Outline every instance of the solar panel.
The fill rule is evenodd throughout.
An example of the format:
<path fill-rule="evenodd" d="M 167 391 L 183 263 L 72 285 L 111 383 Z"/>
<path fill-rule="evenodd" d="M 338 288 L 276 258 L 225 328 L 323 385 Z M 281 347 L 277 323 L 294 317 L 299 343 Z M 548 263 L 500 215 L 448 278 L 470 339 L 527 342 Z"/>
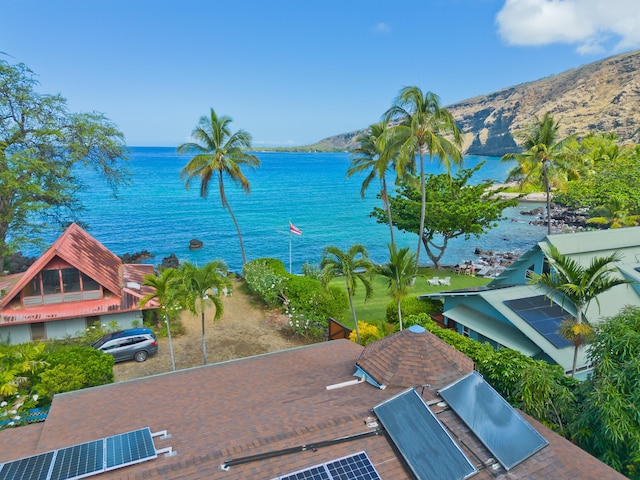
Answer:
<path fill-rule="evenodd" d="M 282 476 L 276 478 L 278 480 L 382 480 L 376 471 L 365 452 L 359 453 L 345 457 Z"/>
<path fill-rule="evenodd" d="M 76 479 L 104 472 L 104 444 L 103 439 L 65 448 L 58 450 L 50 477 L 47 477 L 51 480 L 61 480 Z"/>
<path fill-rule="evenodd" d="M 568 312 L 545 296 L 538 296 L 504 301 L 504 303 L 528 324 L 555 346 L 558 348 L 564 348 L 572 344 L 562 337 L 558 332 L 561 322 L 566 318 L 571 316 Z"/>
<path fill-rule="evenodd" d="M 463 479 L 477 472 L 475 468 L 416 391 L 412 388 L 384 402 L 373 409 L 378 418 L 410 468 L 418 480 L 436 478 L 441 480 L 458 479 Z"/>
<path fill-rule="evenodd" d="M 154 446 L 149 427 L 138 430 L 106 438 L 106 470 L 122 467 L 128 465 L 141 462 L 158 457 Z"/>
<path fill-rule="evenodd" d="M 114 469 L 156 458 L 157 454 L 149 428 L 142 429 L 94 441 L 68 447 L 38 455 L 17 460 L 0 465 L 0 480 L 74 480 L 102 473 L 106 470 Z"/>
<path fill-rule="evenodd" d="M 501 396 L 500 396 L 477 372 L 473 372 L 439 391 L 440 394 L 455 412 L 476 435 L 507 470 L 512 468 L 529 457 L 548 444 L 547 440 L 541 435 Z"/>
<path fill-rule="evenodd" d="M 50 466 L 54 457 L 55 451 L 17 460 L 3 464 L 0 470 L 0 480 L 46 480 Z"/>

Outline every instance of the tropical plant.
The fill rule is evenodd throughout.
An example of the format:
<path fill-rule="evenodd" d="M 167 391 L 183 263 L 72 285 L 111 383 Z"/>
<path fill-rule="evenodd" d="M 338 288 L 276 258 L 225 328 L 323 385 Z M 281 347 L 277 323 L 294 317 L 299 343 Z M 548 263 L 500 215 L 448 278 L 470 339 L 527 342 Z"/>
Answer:
<path fill-rule="evenodd" d="M 502 161 L 516 160 L 518 164 L 509 173 L 507 181 L 517 180 L 521 188 L 532 185 L 541 185 L 545 188 L 546 198 L 547 220 L 548 234 L 551 234 L 551 184 L 558 184 L 569 179 L 579 178 L 580 170 L 575 162 L 576 158 L 568 148 L 569 144 L 574 141 L 575 134 L 562 139 L 558 139 L 559 121 L 555 120 L 551 113 L 547 112 L 542 119 L 536 116 L 535 121 L 516 134 L 521 140 L 523 152 L 519 153 L 510 153 L 503 156 Z"/>
<path fill-rule="evenodd" d="M 378 179 L 380 183 L 380 194 L 387 217 L 389 226 L 391 243 L 394 244 L 394 238 L 392 216 L 389 204 L 386 177 L 387 173 L 394 165 L 398 152 L 398 146 L 392 142 L 392 137 L 388 133 L 386 122 L 378 122 L 370 126 L 368 132 L 356 138 L 360 145 L 351 153 L 352 160 L 346 174 L 347 178 L 360 173 L 368 172 L 363 181 L 360 192 L 361 198 L 363 198 L 367 189 L 374 178 Z"/>
<path fill-rule="evenodd" d="M 418 86 L 409 86 L 402 89 L 394 100 L 393 105 L 384 115 L 384 121 L 393 123 L 392 132 L 393 144 L 400 144 L 400 155 L 396 163 L 396 171 L 399 178 L 415 172 L 416 154 L 419 158 L 419 173 L 421 192 L 420 225 L 418 231 L 418 245 L 416 255 L 416 265 L 419 265 L 426 210 L 426 196 L 424 155 L 428 153 L 430 161 L 436 156 L 440 163 L 446 167 L 448 173 L 450 173 L 451 163 L 458 165 L 462 164 L 461 142 L 461 134 L 451 113 L 440 105 L 439 97 L 431 92 L 423 92 Z"/>
<path fill-rule="evenodd" d="M 217 175 L 218 181 L 220 198 L 223 208 L 228 209 L 237 231 L 244 265 L 247 262 L 241 231 L 225 194 L 224 177 L 227 176 L 248 194 L 250 190 L 250 183 L 241 170 L 242 165 L 254 168 L 260 165 L 259 159 L 255 156 L 245 152 L 244 149 L 250 148 L 251 140 L 250 134 L 241 129 L 232 134 L 229 125 L 232 121 L 230 117 L 224 116 L 218 117 L 212 107 L 209 116 L 201 116 L 198 125 L 191 134 L 193 141 L 179 146 L 178 153 L 193 153 L 194 155 L 181 172 L 181 178 L 186 179 L 187 189 L 196 177 L 200 182 L 200 197 L 207 198 L 211 179 Z"/>
<path fill-rule="evenodd" d="M 346 252 L 335 246 L 329 246 L 324 251 L 320 265 L 325 279 L 329 279 L 341 276 L 345 278 L 347 293 L 355 328 L 357 343 L 360 343 L 360 337 L 355 309 L 353 301 L 353 295 L 356 290 L 358 282 L 362 283 L 365 289 L 365 299 L 369 299 L 372 293 L 372 289 L 370 277 L 373 266 L 368 257 L 368 253 L 365 247 L 360 244 L 355 244 L 349 248 Z"/>
<path fill-rule="evenodd" d="M 640 402 L 640 313 L 638 307 L 626 307 L 619 313 L 595 327 L 596 336 L 589 350 L 589 357 L 593 366 L 593 373 L 579 388 L 579 405 L 576 424 L 572 426 L 573 440 L 582 448 L 630 478 L 640 479 L 640 416 L 638 409 Z"/>
<path fill-rule="evenodd" d="M 412 182 L 402 181 L 395 195 L 390 196 L 390 204 L 396 228 L 402 231 L 418 233 L 421 204 L 421 197 L 426 199 L 431 214 L 423 221 L 423 232 L 421 238 L 428 256 L 436 268 L 440 268 L 440 261 L 446 250 L 451 239 L 463 236 L 467 241 L 472 235 L 478 237 L 497 225 L 497 221 L 503 218 L 502 212 L 505 208 L 517 205 L 517 199 L 504 199 L 495 194 L 505 189 L 492 189 L 490 183 L 482 183 L 475 185 L 468 185 L 469 179 L 483 166 L 482 162 L 472 169 L 460 169 L 453 178 L 448 174 L 426 175 L 424 183 L 427 187 L 424 198 Z M 373 215 L 380 224 L 386 222 L 386 216 L 381 209 L 374 207 Z"/>
<path fill-rule="evenodd" d="M 155 298 L 158 305 L 158 309 L 162 312 L 166 326 L 169 344 L 171 358 L 172 370 L 176 370 L 174 353 L 172 341 L 169 317 L 169 310 L 177 303 L 177 280 L 178 282 L 177 270 L 173 268 L 161 269 L 159 277 L 154 274 L 145 274 L 143 278 L 143 285 L 152 287 L 154 291 L 143 296 L 139 303 L 140 307 L 144 307 L 147 303 Z"/>
<path fill-rule="evenodd" d="M 229 282 L 226 276 L 227 272 L 227 266 L 222 260 L 215 260 L 208 263 L 203 267 L 199 268 L 188 262 L 184 262 L 179 271 L 181 282 L 182 293 L 185 299 L 187 308 L 192 314 L 197 314 L 199 309 L 201 316 L 203 365 L 207 364 L 206 342 L 205 331 L 205 311 L 207 304 L 213 305 L 215 311 L 213 321 L 220 319 L 223 313 L 223 305 L 220 294 L 223 289 L 230 286 Z"/>
<path fill-rule="evenodd" d="M 557 294 L 572 303 L 576 311 L 575 322 L 565 323 L 560 331 L 565 334 L 565 338 L 574 344 L 574 354 L 571 375 L 574 376 L 576 371 L 578 350 L 583 343 L 590 338 L 590 329 L 583 324 L 583 313 L 594 299 L 600 309 L 598 295 L 618 285 L 629 283 L 631 281 L 621 278 L 615 278 L 610 275 L 616 270 L 614 263 L 620 260 L 620 255 L 616 253 L 603 257 L 594 257 L 586 268 L 575 260 L 560 253 L 556 247 L 552 245 L 544 252 L 552 271 L 539 274 L 531 272 L 530 283 L 534 285 L 541 285 L 545 290 L 545 294 L 550 298 Z"/>
<path fill-rule="evenodd" d="M 83 207 L 77 195 L 83 188 L 82 169 L 93 169 L 116 193 L 119 186 L 127 186 L 130 177 L 124 162 L 126 155 L 124 136 L 113 123 L 100 113 L 72 113 L 68 111 L 66 99 L 59 95 L 42 94 L 37 92 L 38 83 L 36 75 L 22 63 L 14 65 L 0 59 L 0 270 L 4 269 L 4 257 L 14 252 L 18 245 L 34 244 L 40 241 L 47 228 L 65 226 L 76 220 Z"/>
<path fill-rule="evenodd" d="M 389 244 L 389 262 L 377 266 L 375 272 L 387 279 L 387 288 L 396 301 L 397 307 L 397 312 L 400 330 L 403 330 L 401 303 L 402 298 L 406 296 L 409 287 L 418 273 L 416 264 L 415 255 L 410 252 L 408 247 L 398 249 L 395 244 Z"/>

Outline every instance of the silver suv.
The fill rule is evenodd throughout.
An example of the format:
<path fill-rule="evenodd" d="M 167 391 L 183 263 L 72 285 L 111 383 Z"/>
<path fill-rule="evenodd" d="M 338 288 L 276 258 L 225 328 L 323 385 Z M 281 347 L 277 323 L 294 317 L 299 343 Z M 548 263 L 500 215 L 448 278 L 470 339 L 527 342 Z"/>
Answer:
<path fill-rule="evenodd" d="M 108 333 L 90 345 L 105 353 L 111 354 L 116 362 L 134 359 L 138 362 L 144 362 L 149 356 L 157 354 L 158 349 L 157 338 L 150 328 L 137 328 Z"/>

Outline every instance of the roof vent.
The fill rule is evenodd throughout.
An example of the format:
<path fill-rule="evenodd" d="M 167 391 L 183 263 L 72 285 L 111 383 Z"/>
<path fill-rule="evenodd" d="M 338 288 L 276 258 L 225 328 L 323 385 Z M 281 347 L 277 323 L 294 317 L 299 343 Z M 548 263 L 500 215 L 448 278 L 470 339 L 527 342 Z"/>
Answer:
<path fill-rule="evenodd" d="M 141 285 L 139 283 L 130 281 L 131 282 L 127 282 L 126 287 L 129 288 L 137 290 L 139 290 L 141 289 Z"/>

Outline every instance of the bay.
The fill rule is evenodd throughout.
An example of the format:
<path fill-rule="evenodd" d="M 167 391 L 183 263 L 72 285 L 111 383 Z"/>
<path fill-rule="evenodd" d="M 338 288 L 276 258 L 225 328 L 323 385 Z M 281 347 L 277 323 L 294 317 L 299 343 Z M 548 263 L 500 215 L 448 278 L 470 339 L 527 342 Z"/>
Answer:
<path fill-rule="evenodd" d="M 248 260 L 264 257 L 278 258 L 289 268 L 290 259 L 293 272 L 300 272 L 303 263 L 319 264 L 324 247 L 332 245 L 345 249 L 356 243 L 365 244 L 374 262 L 385 262 L 388 255 L 387 245 L 390 240 L 387 226 L 379 223 L 369 216 L 374 206 L 381 204 L 376 198 L 378 184 L 374 180 L 362 200 L 359 191 L 364 176 L 344 178 L 351 159 L 347 153 L 313 153 L 257 152 L 262 164 L 258 169 L 244 171 L 252 186 L 249 196 L 225 177 L 225 189 L 228 200 L 240 226 Z M 178 155 L 173 147 L 132 147 L 128 158 L 133 182 L 115 197 L 94 172 L 83 173 L 85 189 L 79 193 L 85 209 L 82 217 L 92 235 L 117 255 L 147 250 L 155 256 L 146 263 L 158 264 L 173 252 L 180 260 L 202 265 L 213 259 L 223 259 L 232 271 L 241 272 L 242 260 L 237 234 L 229 212 L 223 209 L 220 202 L 217 179 L 212 179 L 207 200 L 200 197 L 198 181 L 187 190 L 179 172 L 190 157 Z M 442 262 L 446 265 L 474 258 L 474 249 L 522 252 L 545 235 L 547 228 L 530 224 L 531 217 L 520 215 L 521 210 L 535 208 L 535 203 L 506 210 L 507 219 L 478 239 L 473 237 L 467 242 L 462 237 L 451 241 Z M 466 156 L 463 168 L 472 168 L 482 161 L 487 162 L 471 180 L 475 183 L 490 180 L 502 182 L 513 165 L 492 157 Z M 395 239 L 400 246 L 417 247 L 417 235 L 398 232 Z M 189 250 L 189 241 L 194 238 L 201 240 L 205 246 L 198 250 Z M 427 165 L 427 173 L 441 173 L 443 169 L 435 162 Z M 289 235 L 289 221 L 304 232 L 301 236 Z M 423 249 L 420 260 L 427 266 L 430 262 Z M 56 239 L 53 234 L 48 243 Z"/>

